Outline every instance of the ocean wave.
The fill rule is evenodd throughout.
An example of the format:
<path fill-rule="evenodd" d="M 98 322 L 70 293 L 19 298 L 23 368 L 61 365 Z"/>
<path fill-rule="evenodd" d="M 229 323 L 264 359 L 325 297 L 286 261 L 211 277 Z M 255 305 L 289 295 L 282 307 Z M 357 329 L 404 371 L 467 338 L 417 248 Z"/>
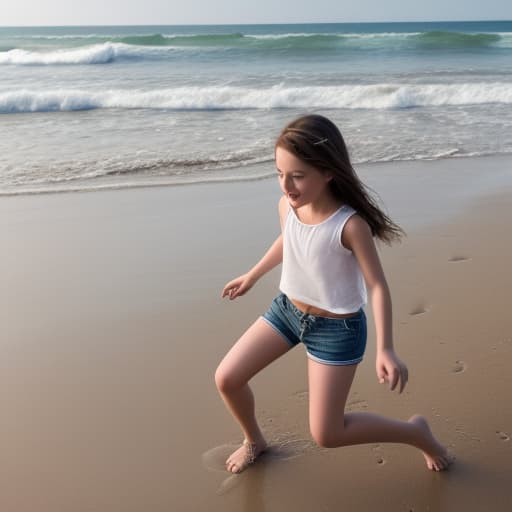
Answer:
<path fill-rule="evenodd" d="M 363 39 L 386 38 L 397 38 L 401 39 L 420 34 L 420 32 L 387 32 L 365 33 L 350 32 L 336 33 L 294 33 L 272 34 L 247 34 L 246 37 L 265 40 L 276 40 L 290 38 L 304 38 L 317 37 L 338 38 Z"/>
<path fill-rule="evenodd" d="M 485 48 L 496 44 L 502 39 L 502 35 L 495 33 L 466 33 L 458 32 L 436 31 L 421 33 L 413 37 L 420 47 L 436 49 L 447 48 Z"/>
<path fill-rule="evenodd" d="M 65 50 L 59 50 L 47 52 L 38 52 L 16 49 L 0 53 L 0 64 L 31 65 L 79 64 L 104 64 L 112 62 L 119 54 L 121 49 L 117 46 L 106 42 L 105 44 L 95 45 Z"/>
<path fill-rule="evenodd" d="M 246 37 L 241 33 L 233 33 L 229 34 L 215 34 L 165 35 L 161 34 L 143 35 L 137 35 L 112 38 L 114 42 L 119 42 L 127 44 L 145 46 L 206 46 L 229 46 L 236 45 Z"/>
<path fill-rule="evenodd" d="M 321 34 L 286 34 L 258 36 L 249 34 L 246 38 L 255 40 L 261 44 L 265 44 L 268 49 L 274 48 L 278 49 L 283 47 L 299 49 L 331 49 L 348 50 L 356 48 L 362 50 L 366 49 L 371 50 L 377 47 L 382 50 L 406 49 L 410 48 L 424 50 L 478 48 L 487 48 L 509 42 L 511 33 L 470 33 L 439 31 L 431 31 L 427 32 L 418 32 L 400 33 L 396 32 L 382 33 L 343 33 Z"/>
<path fill-rule="evenodd" d="M 291 108 L 309 109 L 314 108 L 349 109 L 395 109 L 436 106 L 501 103 L 512 104 L 512 83 L 463 83 L 459 84 L 388 84 L 291 87 L 280 85 L 264 88 L 250 88 L 227 86 L 193 87 L 181 87 L 149 91 L 133 90 L 109 90 L 94 92 L 79 89 L 40 91 L 27 89 L 0 93 L 0 113 L 15 113 L 82 110 L 110 108 L 129 109 L 210 110 L 284 109 Z"/>
<path fill-rule="evenodd" d="M 52 36 L 45 36 L 41 51 L 33 51 L 34 39 L 27 38 L 27 48 L 21 40 L 13 50 L 0 52 L 0 64 L 86 64 L 109 63 L 122 56 L 136 56 L 142 58 L 166 57 L 165 53 L 154 53 L 156 49 L 172 48 L 176 50 L 198 49 L 202 51 L 210 50 L 217 51 L 230 50 L 254 52 L 307 53 L 325 51 L 329 52 L 374 51 L 418 50 L 427 51 L 470 49 L 512 48 L 512 33 L 474 33 L 430 31 L 429 32 L 391 33 L 308 33 L 256 34 L 231 33 L 223 34 L 163 34 L 109 35 L 53 36 L 53 44 L 57 45 L 57 49 L 49 51 L 47 43 L 52 40 Z"/>
<path fill-rule="evenodd" d="M 174 52 L 174 47 L 167 46 L 166 48 L 135 46 L 123 43 L 103 43 L 67 49 L 62 49 L 51 51 L 33 51 L 17 49 L 12 49 L 5 52 L 0 52 L 0 65 L 87 65 L 108 64 L 120 59 L 141 59 L 139 60 L 160 58 L 162 54 L 169 55 L 169 52 Z"/>
<path fill-rule="evenodd" d="M 230 49 L 244 51 L 258 50 L 263 51 L 279 50 L 300 51 L 312 51 L 334 49 L 349 39 L 343 35 L 329 34 L 284 34 L 270 37 L 246 35 L 241 33 L 196 35 L 166 35 L 158 34 L 121 36 L 83 36 L 75 38 L 65 38 L 61 36 L 54 41 L 58 45 L 56 49 L 48 50 L 48 45 L 43 43 L 41 51 L 33 51 L 34 40 L 30 40 L 28 45 L 29 49 L 24 49 L 22 44 L 8 52 L 0 52 L 0 64 L 96 64 L 98 59 L 89 59 L 89 55 L 93 55 L 99 52 L 103 54 L 110 52 L 109 60 L 102 56 L 99 59 L 102 63 L 111 62 L 117 57 L 123 57 L 137 49 L 137 56 L 142 57 L 159 55 L 154 52 L 144 53 L 150 50 L 171 48 L 185 50 L 192 49 L 209 50 L 223 50 Z M 159 56 L 165 56 L 164 52 Z"/>
<path fill-rule="evenodd" d="M 375 48 L 376 42 L 380 42 L 380 47 L 385 49 L 388 44 L 390 48 L 403 47 L 418 47 L 422 49 L 461 48 L 468 48 L 487 47 L 495 45 L 504 39 L 508 39 L 512 33 L 472 33 L 441 31 L 429 31 L 427 32 L 409 32 L 355 33 L 300 33 L 266 34 L 261 35 L 253 34 L 191 35 L 184 36 L 166 35 L 151 36 L 160 44 L 166 44 L 170 41 L 177 46 L 184 45 L 207 46 L 213 45 L 242 46 L 257 48 L 274 49 L 292 48 L 299 49 L 343 48 L 347 46 L 352 47 L 351 42 L 363 49 L 367 43 L 370 49 Z M 133 39 L 133 44 L 137 44 L 137 40 L 143 40 L 143 36 L 138 36 Z"/>

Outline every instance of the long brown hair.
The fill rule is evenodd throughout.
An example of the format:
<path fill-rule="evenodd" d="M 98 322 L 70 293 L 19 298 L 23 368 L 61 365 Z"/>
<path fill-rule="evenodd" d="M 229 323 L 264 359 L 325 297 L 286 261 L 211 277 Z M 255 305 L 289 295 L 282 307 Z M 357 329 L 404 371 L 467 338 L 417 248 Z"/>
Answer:
<path fill-rule="evenodd" d="M 287 125 L 282 131 L 276 141 L 275 148 L 280 147 L 288 151 L 304 162 L 311 165 L 320 171 L 332 173 L 333 178 L 329 183 L 332 192 L 336 198 L 355 209 L 360 216 L 367 222 L 373 235 L 388 244 L 400 239 L 405 232 L 385 214 L 372 196 L 368 187 L 362 183 L 352 167 L 347 149 L 343 138 L 339 130 L 333 122 L 320 115 L 307 115 L 298 118 Z"/>

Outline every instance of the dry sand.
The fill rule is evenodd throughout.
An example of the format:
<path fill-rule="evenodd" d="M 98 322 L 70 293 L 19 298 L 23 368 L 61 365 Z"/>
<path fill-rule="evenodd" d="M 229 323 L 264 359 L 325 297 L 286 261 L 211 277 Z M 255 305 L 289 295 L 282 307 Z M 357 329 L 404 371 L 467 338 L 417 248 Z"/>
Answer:
<path fill-rule="evenodd" d="M 373 411 L 404 419 L 417 412 L 427 415 L 436 434 L 458 457 L 450 471 L 438 474 L 427 470 L 420 452 L 405 445 L 376 444 L 329 450 L 316 447 L 308 434 L 306 360 L 301 346 L 257 375 L 253 382 L 259 416 L 273 448 L 244 474 L 231 476 L 222 469 L 224 459 L 241 435 L 215 391 L 213 376 L 217 363 L 246 327 L 265 310 L 277 289 L 278 270 L 265 277 L 246 297 L 230 303 L 218 298 L 223 284 L 255 262 L 278 233 L 276 183 L 269 181 L 95 193 L 5 198 L 0 199 L 1 284 L 0 305 L 0 510 L 8 512 L 331 511 L 507 511 L 512 493 L 512 413 L 510 403 L 512 348 L 512 317 L 510 313 L 512 186 L 510 157 L 367 166 L 360 173 L 380 193 L 391 214 L 405 227 L 409 236 L 401 245 L 380 249 L 394 301 L 395 347 L 410 370 L 410 382 L 402 396 L 378 385 L 374 368 L 375 349 L 372 326 L 365 360 L 360 366 L 347 404 L 350 410 Z"/>

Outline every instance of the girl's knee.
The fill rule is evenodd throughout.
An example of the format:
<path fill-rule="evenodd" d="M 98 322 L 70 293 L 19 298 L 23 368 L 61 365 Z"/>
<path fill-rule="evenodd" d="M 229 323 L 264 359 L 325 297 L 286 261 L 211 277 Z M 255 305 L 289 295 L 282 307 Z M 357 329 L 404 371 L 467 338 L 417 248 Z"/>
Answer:
<path fill-rule="evenodd" d="M 214 378 L 217 389 L 222 392 L 226 391 L 229 386 L 229 377 L 222 367 L 222 365 L 219 365 L 216 370 Z"/>
<path fill-rule="evenodd" d="M 333 448 L 343 446 L 342 432 L 338 430 L 338 431 L 335 430 L 326 426 L 317 426 L 310 429 L 311 436 L 317 445 L 323 448 Z"/>
<path fill-rule="evenodd" d="M 240 378 L 232 371 L 220 364 L 215 373 L 215 382 L 218 390 L 222 393 L 228 393 L 236 390 L 240 388 L 246 383 L 240 382 Z"/>

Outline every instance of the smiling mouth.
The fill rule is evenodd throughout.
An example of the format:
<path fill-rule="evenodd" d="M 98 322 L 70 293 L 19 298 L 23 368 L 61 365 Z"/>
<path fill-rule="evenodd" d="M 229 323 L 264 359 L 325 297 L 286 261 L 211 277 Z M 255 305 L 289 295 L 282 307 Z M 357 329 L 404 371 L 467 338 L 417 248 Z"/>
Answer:
<path fill-rule="evenodd" d="M 289 198 L 294 200 L 298 198 L 300 196 L 297 194 L 288 194 L 288 196 Z"/>

